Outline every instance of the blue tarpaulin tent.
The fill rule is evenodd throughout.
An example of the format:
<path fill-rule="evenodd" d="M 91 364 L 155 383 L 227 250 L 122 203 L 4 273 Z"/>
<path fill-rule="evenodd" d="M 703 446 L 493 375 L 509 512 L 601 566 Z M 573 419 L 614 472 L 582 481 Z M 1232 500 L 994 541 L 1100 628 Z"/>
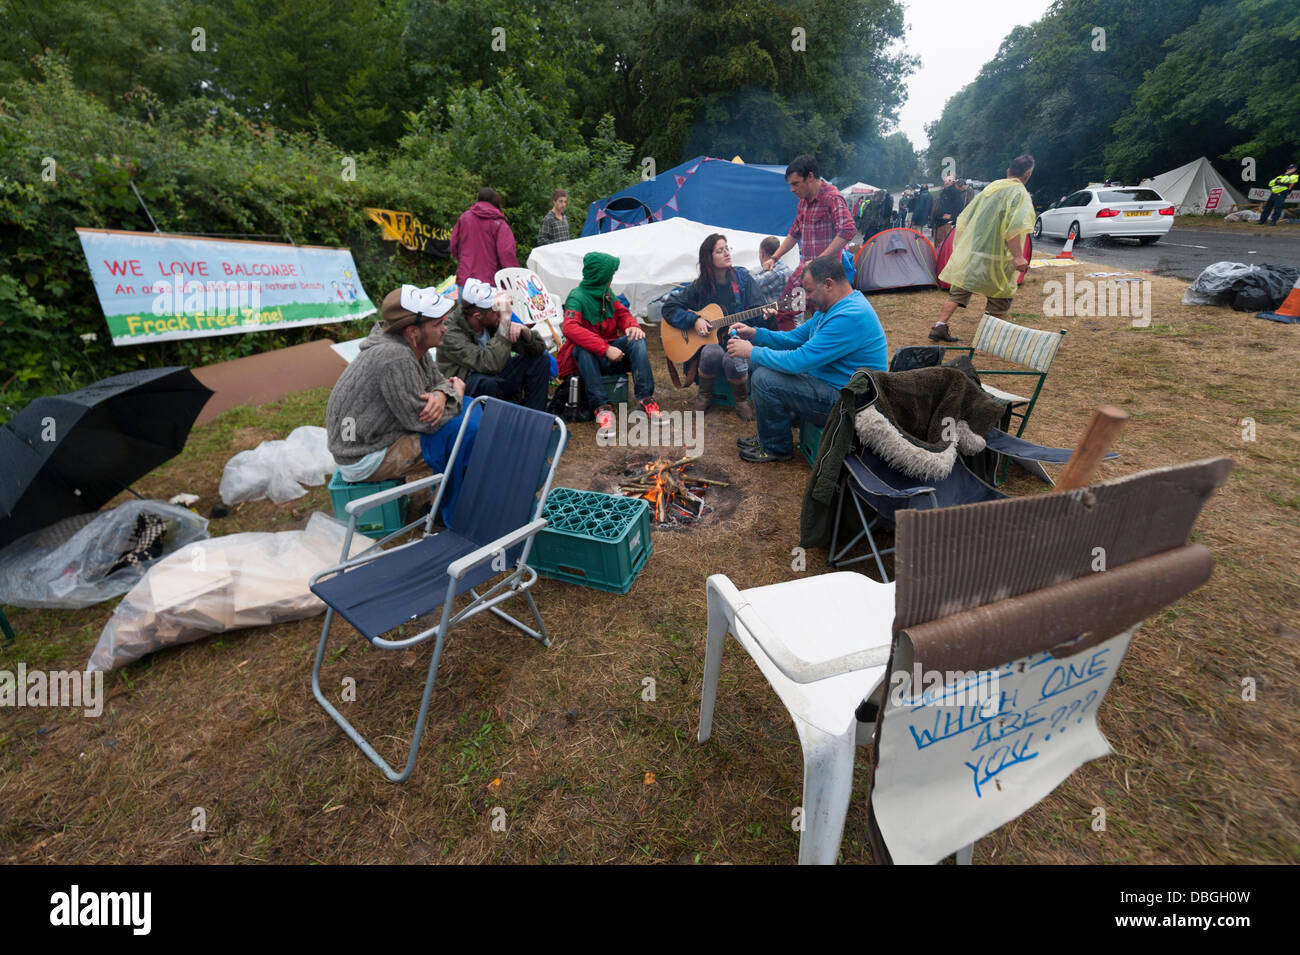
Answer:
<path fill-rule="evenodd" d="M 783 237 L 793 223 L 797 202 L 784 179 L 784 167 L 746 164 L 704 157 L 697 157 L 683 164 L 591 204 L 581 235 L 586 236 L 679 216 L 725 229 L 734 229 Z"/>

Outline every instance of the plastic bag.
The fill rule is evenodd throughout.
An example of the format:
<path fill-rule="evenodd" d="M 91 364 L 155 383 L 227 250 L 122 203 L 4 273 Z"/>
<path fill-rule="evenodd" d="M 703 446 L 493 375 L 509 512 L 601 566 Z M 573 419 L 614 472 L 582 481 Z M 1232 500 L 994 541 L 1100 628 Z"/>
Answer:
<path fill-rule="evenodd" d="M 1220 261 L 1205 268 L 1189 287 L 1182 299 L 1182 304 L 1197 305 L 1229 305 L 1237 310 L 1254 312 L 1274 308 L 1283 301 L 1293 286 L 1299 272 L 1293 267 L 1267 264 L 1249 265 Z"/>
<path fill-rule="evenodd" d="M 132 500 L 104 513 L 76 515 L 16 540 L 0 552 L 0 603 L 27 608 L 83 608 L 129 592 L 156 561 L 208 536 L 208 520 L 187 509 L 156 500 Z"/>
<path fill-rule="evenodd" d="M 250 450 L 238 453 L 226 463 L 219 486 L 220 498 L 228 506 L 243 502 L 268 498 L 279 505 L 307 494 L 302 485 L 317 486 L 323 484 L 336 469 L 336 464 L 327 447 L 327 431 L 322 427 L 304 426 L 296 429 L 284 440 L 267 441 Z"/>
<path fill-rule="evenodd" d="M 157 563 L 123 599 L 103 630 L 86 669 L 93 671 L 115 669 L 162 648 L 191 642 L 213 633 L 306 618 L 322 612 L 325 605 L 308 590 L 309 577 L 339 561 L 347 527 L 321 513 L 313 513 L 305 530 L 274 533 L 240 533 L 198 543 Z M 373 543 L 360 535 L 352 544 L 350 556 L 357 556 Z"/>
<path fill-rule="evenodd" d="M 1226 262 L 1214 263 L 1206 267 L 1191 284 L 1182 298 L 1182 304 L 1197 305 L 1227 305 L 1232 298 L 1234 281 L 1250 273 L 1253 267 L 1240 263 Z"/>

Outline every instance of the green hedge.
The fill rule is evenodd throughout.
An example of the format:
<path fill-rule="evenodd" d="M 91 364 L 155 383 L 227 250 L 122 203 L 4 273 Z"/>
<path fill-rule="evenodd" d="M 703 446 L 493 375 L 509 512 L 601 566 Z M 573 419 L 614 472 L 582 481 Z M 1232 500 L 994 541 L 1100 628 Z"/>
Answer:
<path fill-rule="evenodd" d="M 297 243 L 349 247 L 372 300 L 403 282 L 430 285 L 454 272 L 454 262 L 427 257 L 386 242 L 364 211 L 368 205 L 411 211 L 430 223 L 449 228 L 485 183 L 501 192 L 524 259 L 555 183 L 569 189 L 572 222 L 592 199 L 630 184 L 630 147 L 614 139 L 612 122 L 602 122 L 594 142 L 572 142 L 570 131 L 530 105 L 526 93 L 510 84 L 462 90 L 444 107 L 434 101 L 408 118 L 408 132 L 395 150 L 348 155 L 324 140 L 251 123 L 227 108 L 196 100 L 166 108 L 146 92 L 131 94 L 116 112 L 76 86 L 62 61 L 47 56 L 40 83 L 16 83 L 9 99 L 0 102 L 0 257 L 0 420 L 5 420 L 36 396 L 73 390 L 102 377 L 141 367 L 208 364 L 322 337 L 356 337 L 368 322 L 115 347 L 111 343 L 75 229 L 83 227 L 154 231 L 130 187 L 133 182 L 163 232 L 283 236 Z"/>

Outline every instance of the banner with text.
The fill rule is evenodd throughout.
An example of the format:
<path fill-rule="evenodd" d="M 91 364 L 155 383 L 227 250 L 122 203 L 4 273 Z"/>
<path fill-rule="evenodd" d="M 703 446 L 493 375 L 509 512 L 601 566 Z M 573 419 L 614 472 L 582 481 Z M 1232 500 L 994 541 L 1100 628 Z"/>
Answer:
<path fill-rule="evenodd" d="M 412 213 L 378 208 L 367 208 L 366 211 L 371 220 L 382 227 L 383 240 L 397 242 L 407 249 L 440 258 L 450 258 L 450 229 L 434 227 L 422 221 Z"/>
<path fill-rule="evenodd" d="M 378 311 L 362 287 L 349 249 L 79 228 L 78 233 L 114 345 L 232 334 L 359 319 Z"/>

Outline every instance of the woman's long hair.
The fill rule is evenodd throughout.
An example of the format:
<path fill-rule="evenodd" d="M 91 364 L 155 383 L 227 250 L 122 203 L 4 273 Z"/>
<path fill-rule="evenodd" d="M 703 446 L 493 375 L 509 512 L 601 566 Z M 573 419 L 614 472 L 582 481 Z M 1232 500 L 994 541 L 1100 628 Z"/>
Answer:
<path fill-rule="evenodd" d="M 704 297 L 708 298 L 713 296 L 718 287 L 712 262 L 713 251 L 719 241 L 726 241 L 725 235 L 716 233 L 706 237 L 700 247 L 698 256 L 699 276 L 697 280 L 697 287 Z M 734 267 L 731 271 L 732 284 L 736 284 Z"/>

